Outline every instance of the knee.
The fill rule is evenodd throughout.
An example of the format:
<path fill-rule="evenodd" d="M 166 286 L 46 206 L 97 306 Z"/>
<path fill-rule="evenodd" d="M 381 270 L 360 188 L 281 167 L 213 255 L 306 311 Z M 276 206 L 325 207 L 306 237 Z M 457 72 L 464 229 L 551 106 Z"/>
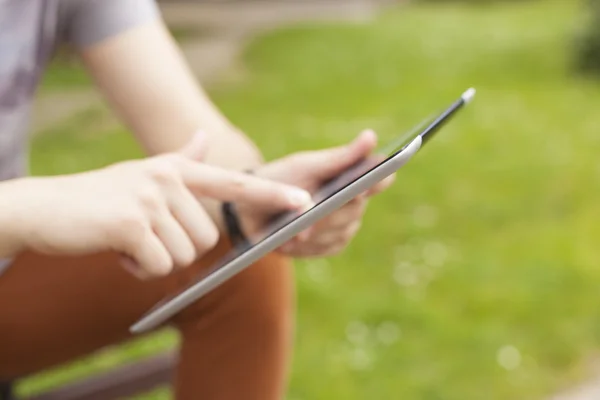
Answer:
<path fill-rule="evenodd" d="M 278 336 L 286 335 L 291 327 L 294 304 L 294 294 L 293 273 L 291 261 L 275 254 L 263 259 L 230 281 L 230 285 L 222 286 L 222 293 L 215 293 L 221 303 L 216 305 L 220 315 L 226 320 L 230 320 L 240 328 L 245 329 L 248 333 L 252 331 L 274 340 Z"/>
<path fill-rule="evenodd" d="M 180 315 L 178 325 L 182 335 L 182 340 L 177 377 L 177 398 L 196 399 L 200 390 L 206 398 L 221 399 L 281 399 L 284 394 L 292 351 L 293 325 L 293 275 L 290 261 L 277 255 L 271 255 L 261 260 L 210 293 Z"/>
<path fill-rule="evenodd" d="M 289 336 L 293 325 L 295 298 L 293 268 L 291 260 L 278 254 L 272 254 L 265 257 L 208 294 L 180 314 L 176 322 L 183 328 L 190 329 L 197 332 L 213 328 L 242 332 L 246 335 L 258 335 L 264 340 L 268 339 L 278 341 Z"/>

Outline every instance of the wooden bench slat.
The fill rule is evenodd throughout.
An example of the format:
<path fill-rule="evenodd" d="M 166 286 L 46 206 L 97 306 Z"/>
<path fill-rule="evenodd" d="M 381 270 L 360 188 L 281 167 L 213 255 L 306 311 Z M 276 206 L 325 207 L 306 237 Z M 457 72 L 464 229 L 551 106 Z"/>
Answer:
<path fill-rule="evenodd" d="M 150 391 L 164 385 L 170 384 L 173 377 L 173 372 L 177 357 L 175 353 L 168 353 L 118 368 L 109 372 L 91 377 L 84 380 L 67 385 L 55 390 L 24 399 L 22 400 L 114 400 Z"/>
<path fill-rule="evenodd" d="M 9 382 L 0 382 L 0 400 L 16 400 L 13 395 L 12 386 Z"/>

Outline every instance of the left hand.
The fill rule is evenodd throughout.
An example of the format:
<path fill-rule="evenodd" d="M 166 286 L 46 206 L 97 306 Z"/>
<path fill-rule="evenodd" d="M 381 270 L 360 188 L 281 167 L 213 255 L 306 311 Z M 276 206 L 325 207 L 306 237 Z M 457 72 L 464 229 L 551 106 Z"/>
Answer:
<path fill-rule="evenodd" d="M 323 150 L 296 153 L 264 165 L 254 171 L 257 176 L 297 186 L 313 193 L 325 182 L 335 177 L 347 168 L 370 155 L 377 145 L 377 137 L 373 131 L 364 131 L 354 141 L 347 145 Z M 358 232 L 369 197 L 382 191 L 392 184 L 395 176 L 390 176 L 377 184 L 310 228 L 282 246 L 278 251 L 293 257 L 311 257 L 328 256 L 336 254 L 343 250 Z M 257 222 L 255 216 L 249 226 L 259 227 L 269 215 L 262 212 L 261 222 Z"/>

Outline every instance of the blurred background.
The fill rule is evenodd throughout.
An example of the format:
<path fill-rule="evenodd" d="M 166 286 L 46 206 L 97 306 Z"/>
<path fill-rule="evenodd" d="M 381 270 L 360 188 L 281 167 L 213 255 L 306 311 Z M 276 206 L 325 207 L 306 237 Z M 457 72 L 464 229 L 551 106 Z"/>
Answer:
<path fill-rule="evenodd" d="M 423 152 L 400 171 L 394 188 L 372 201 L 360 235 L 341 256 L 297 263 L 298 315 L 295 358 L 288 399 L 559 399 L 570 399 L 571 390 L 600 380 L 600 84 L 600 1 L 562 0 L 501 1 L 487 0 L 443 1 L 265 0 L 261 1 L 162 1 L 166 20 L 199 78 L 220 108 L 258 144 L 268 159 L 305 149 L 315 149 L 347 142 L 363 128 L 375 128 L 384 144 L 450 103 L 471 85 L 479 90 L 475 101 L 439 133 Z M 75 172 L 142 155 L 140 149 L 108 112 L 78 63 L 66 55 L 59 55 L 44 78 L 34 125 L 32 167 L 35 174 Z M 25 381 L 19 389 L 28 394 L 177 346 L 174 332 L 163 332 Z M 139 399 L 169 399 L 167 387 Z M 584 398 L 600 399 L 599 391 Z"/>

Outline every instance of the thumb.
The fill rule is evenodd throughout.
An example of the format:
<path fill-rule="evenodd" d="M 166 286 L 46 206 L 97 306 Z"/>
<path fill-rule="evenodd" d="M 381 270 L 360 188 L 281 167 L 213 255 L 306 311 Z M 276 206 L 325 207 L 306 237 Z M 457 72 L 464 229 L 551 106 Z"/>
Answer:
<path fill-rule="evenodd" d="M 179 152 L 180 154 L 189 159 L 195 161 L 202 161 L 206 155 L 208 149 L 207 142 L 207 138 L 206 134 L 202 131 L 197 131 L 189 141 Z"/>
<path fill-rule="evenodd" d="M 321 179 L 327 179 L 332 178 L 339 174 L 354 164 L 365 158 L 373 151 L 377 144 L 377 138 L 375 133 L 371 130 L 366 130 L 350 143 L 346 145 L 329 149 L 307 153 L 301 161 L 302 165 L 296 166 L 301 170 L 303 169 L 308 171 Z"/>

